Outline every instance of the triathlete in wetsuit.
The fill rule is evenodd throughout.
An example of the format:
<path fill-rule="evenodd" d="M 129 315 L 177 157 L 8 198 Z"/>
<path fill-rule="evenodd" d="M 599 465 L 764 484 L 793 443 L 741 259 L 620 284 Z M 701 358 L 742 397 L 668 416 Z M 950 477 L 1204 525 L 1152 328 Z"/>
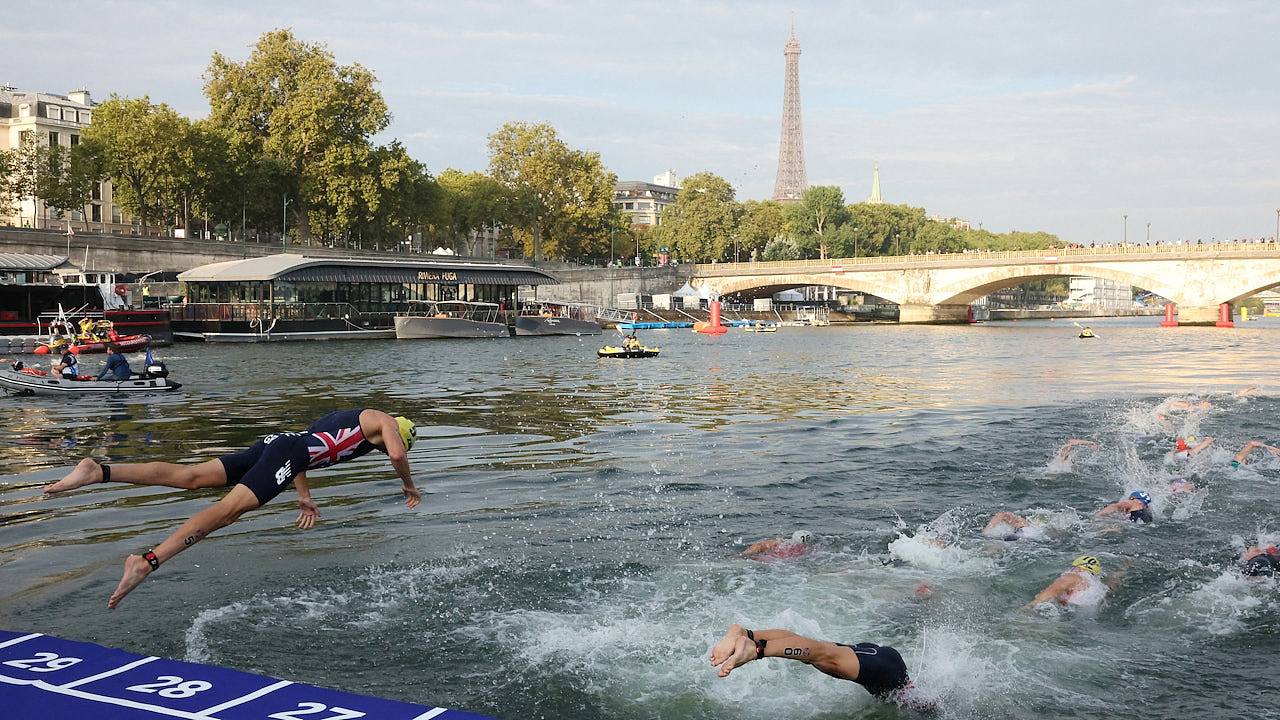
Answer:
<path fill-rule="evenodd" d="M 422 499 L 412 479 L 406 451 L 413 445 L 415 428 L 410 420 L 370 408 L 334 412 L 316 421 L 306 432 L 285 432 L 266 435 L 247 450 L 195 465 L 156 462 L 140 464 L 101 465 L 90 458 L 83 459 L 69 475 L 43 489 L 46 494 L 53 494 L 95 483 L 113 481 L 191 489 L 230 486 L 230 490 L 220 501 L 196 514 L 160 545 L 142 555 L 131 555 L 126 559 L 124 575 L 108 603 L 110 609 L 161 564 L 213 532 L 234 522 L 241 514 L 271 501 L 292 481 L 299 493 L 300 514 L 297 521 L 298 528 L 311 528 L 320 514 L 311 498 L 304 473 L 358 457 L 376 449 L 385 452 L 402 481 L 408 507 L 416 507 Z"/>
<path fill-rule="evenodd" d="M 1151 498 L 1147 491 L 1137 490 L 1130 493 L 1128 497 L 1122 500 L 1104 507 L 1097 512 L 1096 516 L 1106 516 L 1118 513 L 1131 522 L 1152 523 L 1154 518 L 1150 510 Z"/>
<path fill-rule="evenodd" d="M 845 644 L 814 640 L 784 629 L 750 631 L 734 623 L 710 652 L 710 663 L 718 669 L 719 677 L 727 677 L 734 669 L 754 660 L 770 657 L 779 657 L 803 662 L 830 676 L 859 683 L 877 699 L 911 705 L 918 704 L 905 694 L 913 686 L 901 655 L 894 648 L 870 643 Z"/>
<path fill-rule="evenodd" d="M 1280 576 L 1280 549 L 1273 545 L 1266 548 L 1254 547 L 1248 548 L 1242 555 L 1239 568 L 1242 574 L 1252 577 L 1267 577 Z"/>

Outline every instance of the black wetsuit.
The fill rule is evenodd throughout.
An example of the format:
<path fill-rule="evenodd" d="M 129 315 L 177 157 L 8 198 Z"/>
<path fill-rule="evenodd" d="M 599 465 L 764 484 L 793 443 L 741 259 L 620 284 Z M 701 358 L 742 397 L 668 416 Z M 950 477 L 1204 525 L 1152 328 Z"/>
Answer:
<path fill-rule="evenodd" d="M 265 436 L 248 449 L 219 458 L 226 472 L 228 485 L 243 484 L 253 492 L 262 506 L 273 499 L 298 475 L 312 469 L 322 468 L 361 456 L 377 448 L 365 438 L 358 419 L 363 409 L 353 409 L 330 413 L 314 422 L 306 432 L 284 432 Z"/>
<path fill-rule="evenodd" d="M 860 668 L 858 677 L 854 680 L 874 696 L 882 700 L 888 699 L 893 693 L 905 689 L 911 684 L 905 663 L 898 651 L 891 647 L 867 643 L 859 643 L 852 645 L 837 643 L 838 645 L 852 649 L 857 654 Z"/>
<path fill-rule="evenodd" d="M 1145 506 L 1137 510 L 1130 511 L 1126 514 L 1126 518 L 1132 522 L 1152 523 L 1154 519 L 1152 514 L 1148 507 Z"/>
<path fill-rule="evenodd" d="M 1243 574 L 1247 576 L 1269 576 L 1280 575 L 1280 557 L 1265 553 L 1256 556 L 1245 562 L 1241 563 L 1240 569 Z"/>

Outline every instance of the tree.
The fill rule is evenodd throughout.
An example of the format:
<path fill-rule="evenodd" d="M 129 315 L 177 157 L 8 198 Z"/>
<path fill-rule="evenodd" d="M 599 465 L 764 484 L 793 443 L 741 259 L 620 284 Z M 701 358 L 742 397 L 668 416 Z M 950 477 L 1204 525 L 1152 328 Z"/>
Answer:
<path fill-rule="evenodd" d="M 0 150 L 0 215 L 7 215 L 12 211 L 14 201 L 18 198 L 15 188 L 16 184 L 15 177 L 17 173 L 16 154 L 11 151 Z"/>
<path fill-rule="evenodd" d="M 149 220 L 171 219 L 180 205 L 186 168 L 181 149 L 189 142 L 190 122 L 164 103 L 152 104 L 148 97 L 130 98 L 113 96 L 95 108 L 93 123 L 82 132 L 82 140 L 95 148 L 104 174 L 112 180 L 115 202 L 127 212 L 138 218 L 146 235 Z"/>
<path fill-rule="evenodd" d="M 494 229 L 503 224 L 508 212 L 508 198 L 506 188 L 490 176 L 479 172 L 466 173 L 450 168 L 442 172 L 437 179 L 439 190 L 436 218 L 437 233 L 446 238 L 455 251 L 470 256 L 476 253 L 475 233 L 487 229 Z"/>
<path fill-rule="evenodd" d="M 848 217 L 849 213 L 845 205 L 842 191 L 837 186 L 811 186 L 805 190 L 799 203 L 792 204 L 787 207 L 787 214 L 793 228 L 802 235 L 812 238 L 816 243 L 820 259 L 826 259 L 828 255 L 828 240 L 826 234 L 829 229 L 844 222 Z"/>
<path fill-rule="evenodd" d="M 391 118 L 382 95 L 375 89 L 376 77 L 359 64 L 339 65 L 324 45 L 301 42 L 289 30 L 279 29 L 263 34 L 244 63 L 234 63 L 215 51 L 206 74 L 205 93 L 211 103 L 210 122 L 228 133 L 232 142 L 277 162 L 294 197 L 296 225 L 300 242 L 308 242 L 314 205 L 337 216 L 320 218 L 327 226 L 340 228 L 351 224 L 350 210 L 362 201 L 367 202 L 377 182 L 359 172 L 368 169 L 373 151 L 370 138 L 387 127 Z"/>
<path fill-rule="evenodd" d="M 56 145 L 40 147 L 37 152 L 37 196 L 45 202 L 47 208 L 56 208 L 59 218 L 65 211 L 74 209 L 83 213 L 86 230 L 89 222 L 87 208 L 93 189 L 102 178 L 101 161 L 91 144 L 82 143 L 69 149 Z"/>
<path fill-rule="evenodd" d="M 13 200 L 21 201 L 38 197 L 39 185 L 39 172 L 43 144 L 34 131 L 22 131 L 18 147 L 9 152 L 8 161 L 12 169 L 8 176 L 8 191 Z M 33 203 L 32 227 L 38 226 L 34 201 Z"/>
<path fill-rule="evenodd" d="M 489 137 L 490 175 L 508 190 L 510 201 L 509 221 L 522 231 L 535 261 L 542 260 L 545 242 L 546 254 L 567 259 L 594 253 L 608 239 L 607 220 L 613 211 L 611 204 L 617 176 L 605 168 L 598 153 L 574 150 L 560 140 L 552 125 L 510 122 L 503 125 Z"/>
<path fill-rule="evenodd" d="M 741 255 L 749 257 L 754 253 L 761 257 L 767 245 L 772 241 L 786 236 L 788 232 L 784 206 L 775 201 L 747 201 L 742 204 L 742 212 L 738 232 L 738 241 Z"/>
<path fill-rule="evenodd" d="M 699 262 L 727 260 L 737 230 L 741 207 L 735 200 L 733 187 L 723 178 L 710 172 L 700 172 L 686 178 L 676 201 L 663 212 L 663 220 L 656 233 L 658 242 L 670 248 L 679 258 Z"/>

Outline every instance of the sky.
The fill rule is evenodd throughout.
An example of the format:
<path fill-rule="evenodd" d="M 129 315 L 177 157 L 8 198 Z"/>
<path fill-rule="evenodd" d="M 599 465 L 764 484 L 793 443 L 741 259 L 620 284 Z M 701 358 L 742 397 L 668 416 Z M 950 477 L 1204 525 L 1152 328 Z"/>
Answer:
<path fill-rule="evenodd" d="M 382 140 L 397 138 L 430 169 L 483 170 L 487 164 L 486 137 L 506 121 L 549 122 L 575 148 L 596 151 L 621 180 L 648 180 L 669 168 L 682 177 L 705 169 L 734 184 L 740 199 L 764 199 L 772 195 L 780 134 L 785 44 L 791 19 L 802 47 L 800 78 L 808 182 L 841 187 L 850 203 L 869 197 L 873 163 L 880 162 L 884 200 L 924 207 L 931 215 L 961 217 L 990 230 L 1046 230 L 1077 243 L 1132 241 L 1256 238 L 1275 234 L 1280 197 L 1280 2 L 1265 0 L 1014 2 L 801 1 L 789 2 L 394 2 L 387 0 L 283 2 L 276 0 L 127 1 L 5 0 L 6 20 L 0 27 L 0 84 L 60 94 L 87 86 L 96 98 L 147 95 L 194 118 L 207 115 L 202 76 L 214 51 L 242 61 L 262 32 L 288 26 L 303 40 L 326 43 L 341 64 L 357 62 L 374 71 L 394 117 Z"/>

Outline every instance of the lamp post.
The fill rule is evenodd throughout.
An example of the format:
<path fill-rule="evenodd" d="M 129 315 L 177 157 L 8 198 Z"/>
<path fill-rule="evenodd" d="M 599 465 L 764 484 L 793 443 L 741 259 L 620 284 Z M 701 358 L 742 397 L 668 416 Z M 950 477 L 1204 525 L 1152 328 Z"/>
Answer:
<path fill-rule="evenodd" d="M 1123 217 L 1124 221 L 1123 228 L 1123 242 L 1127 245 L 1127 219 L 1128 215 L 1124 213 Z"/>
<path fill-rule="evenodd" d="M 616 230 L 616 226 L 612 226 L 611 229 L 610 262 L 609 264 L 612 268 L 615 258 L 615 248 Z"/>
<path fill-rule="evenodd" d="M 287 248 L 287 209 L 288 205 L 291 201 L 285 192 L 283 195 L 282 222 L 282 248 Z"/>
<path fill-rule="evenodd" d="M 1149 245 L 1150 239 L 1150 232 L 1151 222 L 1148 221 L 1146 224 L 1146 241 Z"/>
<path fill-rule="evenodd" d="M 1277 243 L 1280 243 L 1280 208 L 1277 208 L 1276 212 L 1277 218 L 1277 230 L 1275 239 Z"/>

